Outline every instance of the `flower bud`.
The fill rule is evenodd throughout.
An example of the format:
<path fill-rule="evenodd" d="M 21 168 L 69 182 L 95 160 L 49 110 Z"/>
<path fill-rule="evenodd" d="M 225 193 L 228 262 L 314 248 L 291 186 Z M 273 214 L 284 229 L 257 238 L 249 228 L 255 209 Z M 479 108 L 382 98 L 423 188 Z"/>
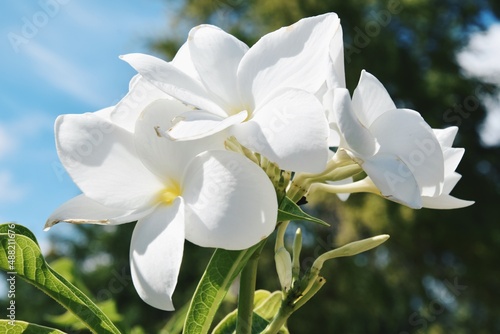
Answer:
<path fill-rule="evenodd" d="M 293 243 L 293 258 L 292 275 L 295 280 L 299 277 L 300 269 L 300 254 L 302 246 L 302 237 L 301 228 L 297 228 Z"/>
<path fill-rule="evenodd" d="M 284 292 L 289 290 L 291 286 L 292 280 L 292 263 L 290 254 L 284 247 L 280 247 L 275 254 L 275 259 L 276 267 L 281 286 Z"/>

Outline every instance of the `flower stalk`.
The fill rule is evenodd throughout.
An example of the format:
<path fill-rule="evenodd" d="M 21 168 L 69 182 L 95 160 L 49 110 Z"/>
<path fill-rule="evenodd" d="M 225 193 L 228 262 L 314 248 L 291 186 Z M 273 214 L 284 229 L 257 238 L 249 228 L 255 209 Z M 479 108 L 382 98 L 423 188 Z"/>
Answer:
<path fill-rule="evenodd" d="M 238 299 L 238 314 L 236 332 L 238 334 L 252 334 L 252 329 L 254 298 L 258 263 L 262 250 L 266 241 L 262 241 L 260 246 L 254 252 L 241 272 L 240 285 Z"/>
<path fill-rule="evenodd" d="M 313 185 L 319 185 L 324 184 L 328 181 L 339 181 L 353 176 L 361 172 L 362 170 L 359 164 L 355 161 L 343 150 L 338 150 L 328 163 L 327 166 L 323 172 L 317 174 L 305 173 L 297 173 L 293 179 L 288 191 L 287 196 L 295 202 L 299 201 L 302 197 L 307 195 Z"/>

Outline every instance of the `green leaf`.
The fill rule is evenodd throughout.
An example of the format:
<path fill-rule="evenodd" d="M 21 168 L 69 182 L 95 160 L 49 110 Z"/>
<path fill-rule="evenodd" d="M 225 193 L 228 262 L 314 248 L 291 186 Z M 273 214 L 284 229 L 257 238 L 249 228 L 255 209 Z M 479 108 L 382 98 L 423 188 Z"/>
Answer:
<path fill-rule="evenodd" d="M 212 334 L 233 334 L 236 332 L 237 318 L 237 310 L 235 310 L 228 314 L 217 326 L 213 331 Z M 259 334 L 266 328 L 269 323 L 270 322 L 260 316 L 254 312 L 252 318 L 252 334 Z"/>
<path fill-rule="evenodd" d="M 254 310 L 254 312 L 270 322 L 274 317 L 278 311 L 282 303 L 283 295 L 281 291 L 276 291 L 271 294 L 264 300 L 258 304 Z"/>
<path fill-rule="evenodd" d="M 248 261 L 251 255 L 255 252 L 257 248 L 262 246 L 265 240 L 248 249 L 239 251 L 233 251 L 218 249 L 215 251 L 198 285 L 190 305 L 184 326 L 184 334 L 206 334 L 209 330 L 216 312 L 232 283 Z"/>
<path fill-rule="evenodd" d="M 187 314 L 189 307 L 189 303 L 185 305 L 180 309 L 176 310 L 176 311 L 170 318 L 163 328 L 160 330 L 159 334 L 181 334 L 182 332 L 183 327 Z"/>
<path fill-rule="evenodd" d="M 35 237 L 27 228 L 17 224 L 10 223 L 0 225 L 0 269 L 7 271 L 7 276 L 20 277 L 39 288 L 70 311 L 94 333 L 121 333 L 107 316 L 84 294 L 77 288 L 55 271 L 45 262 Z"/>
<path fill-rule="evenodd" d="M 0 333 L 19 334 L 23 333 L 50 334 L 64 334 L 66 333 L 56 329 L 43 326 L 39 325 L 18 320 L 16 320 L 13 322 L 4 319 L 0 319 Z"/>
<path fill-rule="evenodd" d="M 237 310 L 235 310 L 225 316 L 213 330 L 212 334 L 218 334 L 233 333 L 236 329 L 237 314 Z M 268 290 L 256 290 L 254 294 L 254 309 L 261 305 L 271 294 Z"/>
<path fill-rule="evenodd" d="M 306 213 L 294 202 L 288 197 L 284 197 L 280 204 L 278 211 L 278 221 L 301 220 L 312 222 L 322 225 L 326 226 L 330 226 L 329 224 L 318 218 L 312 216 Z"/>
<path fill-rule="evenodd" d="M 72 312 L 68 311 L 59 315 L 50 315 L 46 316 L 46 319 L 55 325 L 65 328 L 70 328 L 76 330 L 81 330 L 86 328 L 86 325 L 80 321 Z M 96 304 L 100 309 L 104 313 L 105 313 L 112 322 L 117 323 L 121 322 L 123 320 L 123 316 L 117 312 L 116 303 L 112 298 L 107 300 L 103 301 Z"/>
<path fill-rule="evenodd" d="M 51 268 L 66 278 L 66 280 L 75 286 L 88 296 L 93 296 L 81 279 L 80 273 L 75 267 L 74 262 L 67 258 L 60 258 L 50 263 Z M 63 328 L 70 328 L 76 330 L 86 329 L 86 327 L 72 312 L 66 311 L 65 313 L 58 315 L 49 315 L 44 317 L 53 324 Z M 123 316 L 118 311 L 116 307 L 116 302 L 112 299 L 102 301 L 95 303 L 108 317 L 115 324 L 120 322 L 123 320 Z"/>
<path fill-rule="evenodd" d="M 91 292 L 86 285 L 82 279 L 80 271 L 75 268 L 75 264 L 70 258 L 63 257 L 50 262 L 50 266 L 53 270 L 57 272 L 62 276 L 68 281 L 77 287 L 81 291 L 86 295 L 91 296 Z"/>
<path fill-rule="evenodd" d="M 271 294 L 271 292 L 266 290 L 260 289 L 261 290 L 256 290 L 254 294 L 254 308 L 256 308 L 262 304 Z"/>
<path fill-rule="evenodd" d="M 255 296 L 254 298 L 259 300 L 254 303 L 254 308 L 252 328 L 252 334 L 259 334 L 264 330 L 274 317 L 280 308 L 283 296 L 282 291 L 276 291 L 271 294 L 270 292 L 263 290 L 259 290 L 255 292 Z M 235 310 L 228 314 L 213 330 L 212 334 L 234 334 L 236 329 L 237 321 L 237 310 Z M 284 326 L 279 333 L 288 333 L 287 329 Z"/>

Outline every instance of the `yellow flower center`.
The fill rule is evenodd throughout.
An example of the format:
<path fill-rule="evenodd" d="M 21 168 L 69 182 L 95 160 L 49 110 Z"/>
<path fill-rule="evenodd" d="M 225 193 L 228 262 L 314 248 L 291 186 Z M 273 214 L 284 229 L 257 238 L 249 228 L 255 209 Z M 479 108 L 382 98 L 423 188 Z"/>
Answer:
<path fill-rule="evenodd" d="M 173 183 L 161 190 L 158 196 L 158 202 L 162 204 L 169 205 L 179 196 L 181 195 L 181 190 L 178 184 L 174 183 Z"/>

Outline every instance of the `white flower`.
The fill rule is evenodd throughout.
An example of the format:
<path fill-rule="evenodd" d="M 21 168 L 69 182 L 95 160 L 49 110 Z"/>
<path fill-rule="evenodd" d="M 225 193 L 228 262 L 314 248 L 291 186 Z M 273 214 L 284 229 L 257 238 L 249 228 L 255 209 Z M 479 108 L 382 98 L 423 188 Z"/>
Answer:
<path fill-rule="evenodd" d="M 187 43 L 178 51 L 189 56 L 191 63 L 183 56 L 182 69 L 149 55 L 133 54 L 123 56 L 143 77 L 168 94 L 198 109 L 183 114 L 172 129 L 162 126 L 167 136 L 179 140 L 197 139 L 230 128 L 231 134 L 242 144 L 254 151 L 262 154 L 283 169 L 296 171 L 319 172 L 324 169 L 328 153 L 327 140 L 329 131 L 322 104 L 314 95 L 324 84 L 332 70 L 332 58 L 342 50 L 342 40 L 339 20 L 336 14 L 327 14 L 304 19 L 290 26 L 282 28 L 266 35 L 250 48 L 233 36 L 214 26 L 208 25 L 197 26 L 190 31 Z M 342 83 L 343 76 L 334 80 Z"/>
<path fill-rule="evenodd" d="M 339 149 L 346 151 L 364 170 L 383 196 L 414 208 L 422 207 L 422 197 L 436 197 L 443 193 L 443 188 L 445 172 L 445 164 L 442 147 L 432 129 L 416 111 L 397 108 L 382 84 L 372 75 L 363 70 L 360 80 L 351 100 L 349 93 L 346 89 L 338 88 L 333 91 L 333 109 L 336 119 L 331 123 L 339 131 L 341 139 Z"/>
<path fill-rule="evenodd" d="M 246 249 L 269 235 L 274 230 L 277 216 L 277 201 L 275 191 L 266 174 L 257 166 L 242 155 L 218 149 L 223 147 L 223 135 L 209 136 L 200 141 L 173 142 L 157 135 L 158 124 L 169 124 L 170 120 L 188 108 L 177 101 L 161 99 L 155 101 L 146 107 L 136 122 L 133 133 L 111 121 L 115 108 L 109 108 L 98 112 L 79 115 L 63 115 L 57 118 L 55 127 L 57 148 L 61 161 L 74 181 L 83 193 L 64 204 L 52 213 L 47 222 L 47 228 L 61 221 L 73 223 L 117 224 L 137 221 L 130 245 L 130 258 L 133 283 L 141 298 L 150 305 L 163 310 L 173 310 L 172 294 L 176 285 L 182 258 L 184 239 L 201 246 L 231 249 Z"/>
<path fill-rule="evenodd" d="M 443 152 L 445 165 L 444 174 L 444 185 L 441 194 L 434 196 L 422 196 L 423 207 L 437 209 L 452 209 L 465 207 L 474 204 L 474 201 L 470 201 L 459 199 L 450 195 L 449 195 L 462 176 L 455 171 L 465 151 L 463 148 L 453 148 L 452 144 L 459 128 L 453 126 L 445 129 L 433 129 L 440 143 Z"/>

